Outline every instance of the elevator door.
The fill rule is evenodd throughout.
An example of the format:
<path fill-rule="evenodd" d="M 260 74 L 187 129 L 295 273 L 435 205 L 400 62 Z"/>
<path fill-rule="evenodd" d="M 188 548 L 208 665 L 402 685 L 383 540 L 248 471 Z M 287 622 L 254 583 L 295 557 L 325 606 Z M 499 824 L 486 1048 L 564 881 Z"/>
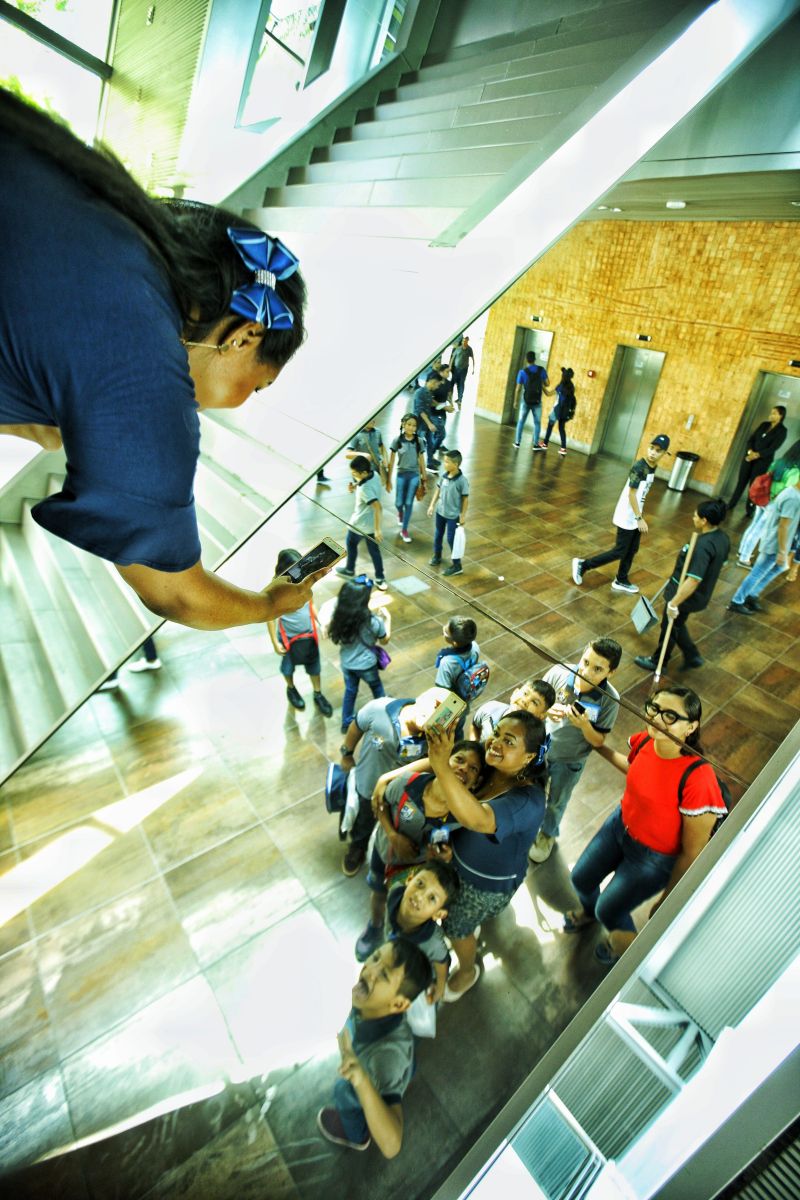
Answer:
<path fill-rule="evenodd" d="M 635 458 L 642 436 L 665 357 L 663 352 L 623 346 L 618 346 L 609 380 L 607 395 L 605 422 L 599 448 L 601 452 L 630 462 Z"/>
<path fill-rule="evenodd" d="M 553 336 L 553 332 L 549 331 L 517 326 L 509 371 L 502 420 L 502 424 L 515 424 L 517 417 L 515 395 L 517 374 L 526 364 L 526 352 L 533 351 L 536 356 L 536 364 L 544 367 L 547 372 Z"/>
<path fill-rule="evenodd" d="M 745 455 L 749 438 L 753 430 L 762 422 L 768 419 L 772 408 L 779 404 L 786 409 L 784 424 L 786 428 L 786 437 L 776 456 L 781 457 L 800 437 L 800 378 L 767 372 L 759 372 L 720 477 L 719 493 L 727 497 L 735 485 L 741 462 Z"/>

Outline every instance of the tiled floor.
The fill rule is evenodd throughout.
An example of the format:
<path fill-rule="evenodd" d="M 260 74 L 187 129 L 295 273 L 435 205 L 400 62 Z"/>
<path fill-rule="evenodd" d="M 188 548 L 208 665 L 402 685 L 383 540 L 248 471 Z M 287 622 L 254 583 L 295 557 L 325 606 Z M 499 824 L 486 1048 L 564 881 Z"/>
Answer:
<path fill-rule="evenodd" d="M 570 806 L 558 852 L 530 874 L 510 909 L 483 931 L 485 976 L 470 996 L 440 1013 L 440 1035 L 420 1046 L 418 1071 L 407 1097 L 405 1148 L 391 1163 L 334 1149 L 316 1133 L 314 1114 L 327 1097 L 336 1065 L 335 1034 L 346 1013 L 354 966 L 352 947 L 367 910 L 363 876 L 346 880 L 339 871 L 341 848 L 321 798 L 326 762 L 339 745 L 338 718 L 287 709 L 277 661 L 261 628 L 209 635 L 170 627 L 159 636 L 162 672 L 123 676 L 124 689 L 95 696 L 5 787 L 0 808 L 0 900 L 5 920 L 0 932 L 0 1159 L 7 1169 L 118 1125 L 115 1135 L 30 1171 L 15 1184 L 17 1196 L 110 1197 L 363 1197 L 374 1194 L 377 1169 L 384 1199 L 427 1197 L 574 1014 L 600 977 L 590 937 L 570 939 L 557 934 L 559 913 L 570 904 L 568 867 L 620 792 L 620 778 L 605 762 L 592 760 Z M 472 489 L 465 571 L 452 589 L 429 575 L 430 525 L 418 505 L 411 546 L 398 541 L 391 504 L 384 507 L 389 582 L 418 577 L 426 586 L 411 596 L 393 587 L 390 694 L 412 695 L 431 683 L 443 616 L 475 605 L 481 645 L 492 669 L 491 694 L 505 694 L 522 677 L 543 673 L 553 657 L 573 658 L 591 636 L 614 634 L 626 651 L 616 678 L 625 702 L 613 739 L 618 746 L 637 727 L 649 680 L 631 661 L 655 640 L 639 639 L 630 622 L 631 598 L 610 591 L 611 570 L 593 572 L 580 590 L 570 582 L 570 557 L 611 541 L 610 515 L 624 478 L 624 464 L 511 450 L 511 429 L 472 419 L 469 408 L 454 418 L 447 442 L 461 447 Z M 704 699 L 706 748 L 731 773 L 734 796 L 754 777 L 797 718 L 800 699 L 800 585 L 777 588 L 763 617 L 741 618 L 724 611 L 741 571 L 727 567 L 710 608 L 691 622 L 708 665 L 688 679 Z M 345 462 L 331 465 L 336 487 L 310 490 L 275 518 L 247 551 L 269 565 L 280 545 L 308 546 L 324 534 L 342 535 L 339 519 L 350 512 Z M 647 502 L 652 529 L 635 564 L 634 579 L 648 592 L 655 591 L 687 534 L 696 496 L 672 494 L 659 482 Z M 330 646 L 324 657 L 324 689 L 338 707 L 342 680 Z M 393 433 L 408 397 L 400 397 L 382 426 Z M 328 582 L 319 588 L 319 601 L 336 591 Z"/>

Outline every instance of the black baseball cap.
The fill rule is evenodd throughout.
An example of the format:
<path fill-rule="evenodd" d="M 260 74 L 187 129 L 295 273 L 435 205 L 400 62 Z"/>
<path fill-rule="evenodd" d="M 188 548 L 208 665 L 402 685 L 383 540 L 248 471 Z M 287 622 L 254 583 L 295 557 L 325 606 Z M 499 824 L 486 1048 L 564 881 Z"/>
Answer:
<path fill-rule="evenodd" d="M 660 434 L 651 439 L 650 445 L 656 446 L 663 450 L 668 450 L 670 443 L 670 439 L 668 435 L 664 434 Z"/>

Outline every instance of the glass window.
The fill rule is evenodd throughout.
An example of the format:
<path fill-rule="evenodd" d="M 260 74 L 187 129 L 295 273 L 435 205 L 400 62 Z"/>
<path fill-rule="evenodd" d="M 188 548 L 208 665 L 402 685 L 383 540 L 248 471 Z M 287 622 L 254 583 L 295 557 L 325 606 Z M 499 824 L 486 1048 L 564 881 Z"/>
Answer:
<path fill-rule="evenodd" d="M 12 6 L 99 58 L 106 61 L 114 0 L 11 0 Z"/>
<path fill-rule="evenodd" d="M 76 135 L 90 143 L 95 136 L 102 84 L 99 77 L 71 62 L 10 23 L 3 22 L 0 43 L 0 82 L 11 91 L 33 101 L 46 111 L 65 120 Z"/>
<path fill-rule="evenodd" d="M 273 0 L 240 121 L 241 125 L 251 125 L 263 121 L 277 119 L 283 114 L 286 100 L 303 86 L 320 4 L 300 4 L 295 0 Z"/>

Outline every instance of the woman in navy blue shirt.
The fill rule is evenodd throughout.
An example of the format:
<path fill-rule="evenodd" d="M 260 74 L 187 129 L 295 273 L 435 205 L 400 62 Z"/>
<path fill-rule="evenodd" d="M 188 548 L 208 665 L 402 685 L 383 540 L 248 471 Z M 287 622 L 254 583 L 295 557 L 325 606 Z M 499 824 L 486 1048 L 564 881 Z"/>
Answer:
<path fill-rule="evenodd" d="M 270 620 L 307 603 L 315 576 L 300 585 L 276 579 L 261 594 L 241 589 L 203 570 L 192 489 L 199 450 L 199 409 L 238 407 L 254 392 L 270 385 L 302 342 L 305 287 L 294 256 L 282 244 L 236 216 L 202 204 L 151 200 L 116 159 L 87 147 L 62 126 L 0 89 L 0 223 L 5 241 L 0 263 L 0 431 L 25 437 L 50 450 L 65 446 L 68 473 L 61 491 L 34 506 L 34 519 L 49 531 L 111 562 L 155 614 L 198 628 L 215 629 Z"/>

